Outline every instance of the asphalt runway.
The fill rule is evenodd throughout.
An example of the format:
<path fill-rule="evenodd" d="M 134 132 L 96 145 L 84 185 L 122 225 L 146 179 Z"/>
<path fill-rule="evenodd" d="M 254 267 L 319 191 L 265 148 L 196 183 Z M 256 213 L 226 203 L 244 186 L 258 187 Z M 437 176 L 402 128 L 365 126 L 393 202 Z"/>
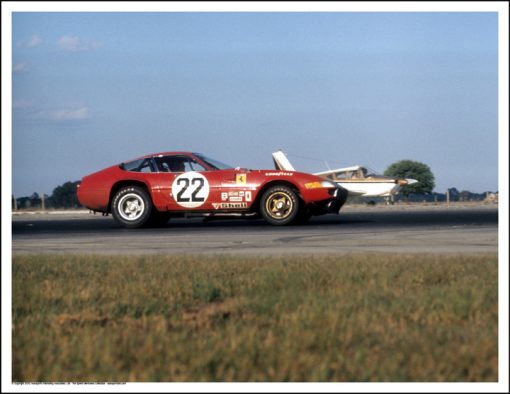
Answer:
<path fill-rule="evenodd" d="M 165 227 L 130 230 L 120 227 L 110 218 L 86 213 L 57 215 L 13 215 L 12 230 L 12 250 L 14 254 L 35 253 L 122 254 L 169 254 L 194 253 L 270 255 L 293 254 L 340 254 L 364 252 L 388 253 L 493 253 L 498 251 L 498 207 L 489 207 L 457 209 L 412 209 L 370 208 L 346 209 L 338 215 L 328 215 L 312 218 L 308 224 L 283 227 L 272 226 L 261 220 L 227 219 L 204 222 L 201 218 L 185 219 L 173 219 Z"/>

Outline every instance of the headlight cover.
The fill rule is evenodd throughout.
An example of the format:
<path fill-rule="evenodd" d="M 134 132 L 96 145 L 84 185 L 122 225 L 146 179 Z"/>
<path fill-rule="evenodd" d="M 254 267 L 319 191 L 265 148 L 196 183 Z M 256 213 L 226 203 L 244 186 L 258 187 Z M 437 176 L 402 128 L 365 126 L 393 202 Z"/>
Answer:
<path fill-rule="evenodd" d="M 305 188 L 307 189 L 326 188 L 335 188 L 337 187 L 335 183 L 330 181 L 325 181 L 327 180 L 323 181 L 320 181 L 305 183 Z"/>
<path fill-rule="evenodd" d="M 327 188 L 337 188 L 337 187 L 336 183 L 335 183 L 331 181 L 321 181 L 321 183 L 322 187 Z"/>

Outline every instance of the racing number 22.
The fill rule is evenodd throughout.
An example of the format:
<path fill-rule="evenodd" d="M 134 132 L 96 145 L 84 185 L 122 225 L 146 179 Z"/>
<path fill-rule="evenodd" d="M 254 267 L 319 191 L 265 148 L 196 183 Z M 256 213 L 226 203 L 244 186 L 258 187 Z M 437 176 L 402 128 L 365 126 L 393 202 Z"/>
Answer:
<path fill-rule="evenodd" d="M 181 178 L 177 180 L 177 184 L 183 187 L 177 194 L 176 198 L 177 202 L 203 202 L 205 199 L 202 197 L 198 197 L 197 195 L 204 186 L 204 180 L 201 178 L 192 178 L 191 180 L 188 178 Z M 190 182 L 192 186 L 196 186 L 194 190 L 189 197 L 182 195 L 186 192 L 190 185 Z"/>

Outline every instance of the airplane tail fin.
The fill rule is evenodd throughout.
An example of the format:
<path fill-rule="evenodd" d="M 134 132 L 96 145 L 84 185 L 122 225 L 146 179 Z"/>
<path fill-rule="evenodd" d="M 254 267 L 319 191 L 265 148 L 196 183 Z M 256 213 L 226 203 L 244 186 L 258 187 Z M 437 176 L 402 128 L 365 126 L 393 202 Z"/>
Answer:
<path fill-rule="evenodd" d="M 276 170 L 287 171 L 296 171 L 295 169 L 287 158 L 283 151 L 279 150 L 276 152 L 272 153 L 273 160 L 275 165 Z"/>

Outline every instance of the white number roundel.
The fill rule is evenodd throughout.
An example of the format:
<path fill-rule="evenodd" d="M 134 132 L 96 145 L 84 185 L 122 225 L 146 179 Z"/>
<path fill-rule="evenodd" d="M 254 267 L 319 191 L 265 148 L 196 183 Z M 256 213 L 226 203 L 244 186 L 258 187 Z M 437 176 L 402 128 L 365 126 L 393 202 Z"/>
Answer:
<path fill-rule="evenodd" d="M 187 172 L 176 177 L 172 185 L 172 195 L 176 202 L 181 206 L 188 208 L 194 208 L 203 205 L 207 199 L 209 194 L 209 184 L 205 176 L 196 172 Z"/>

